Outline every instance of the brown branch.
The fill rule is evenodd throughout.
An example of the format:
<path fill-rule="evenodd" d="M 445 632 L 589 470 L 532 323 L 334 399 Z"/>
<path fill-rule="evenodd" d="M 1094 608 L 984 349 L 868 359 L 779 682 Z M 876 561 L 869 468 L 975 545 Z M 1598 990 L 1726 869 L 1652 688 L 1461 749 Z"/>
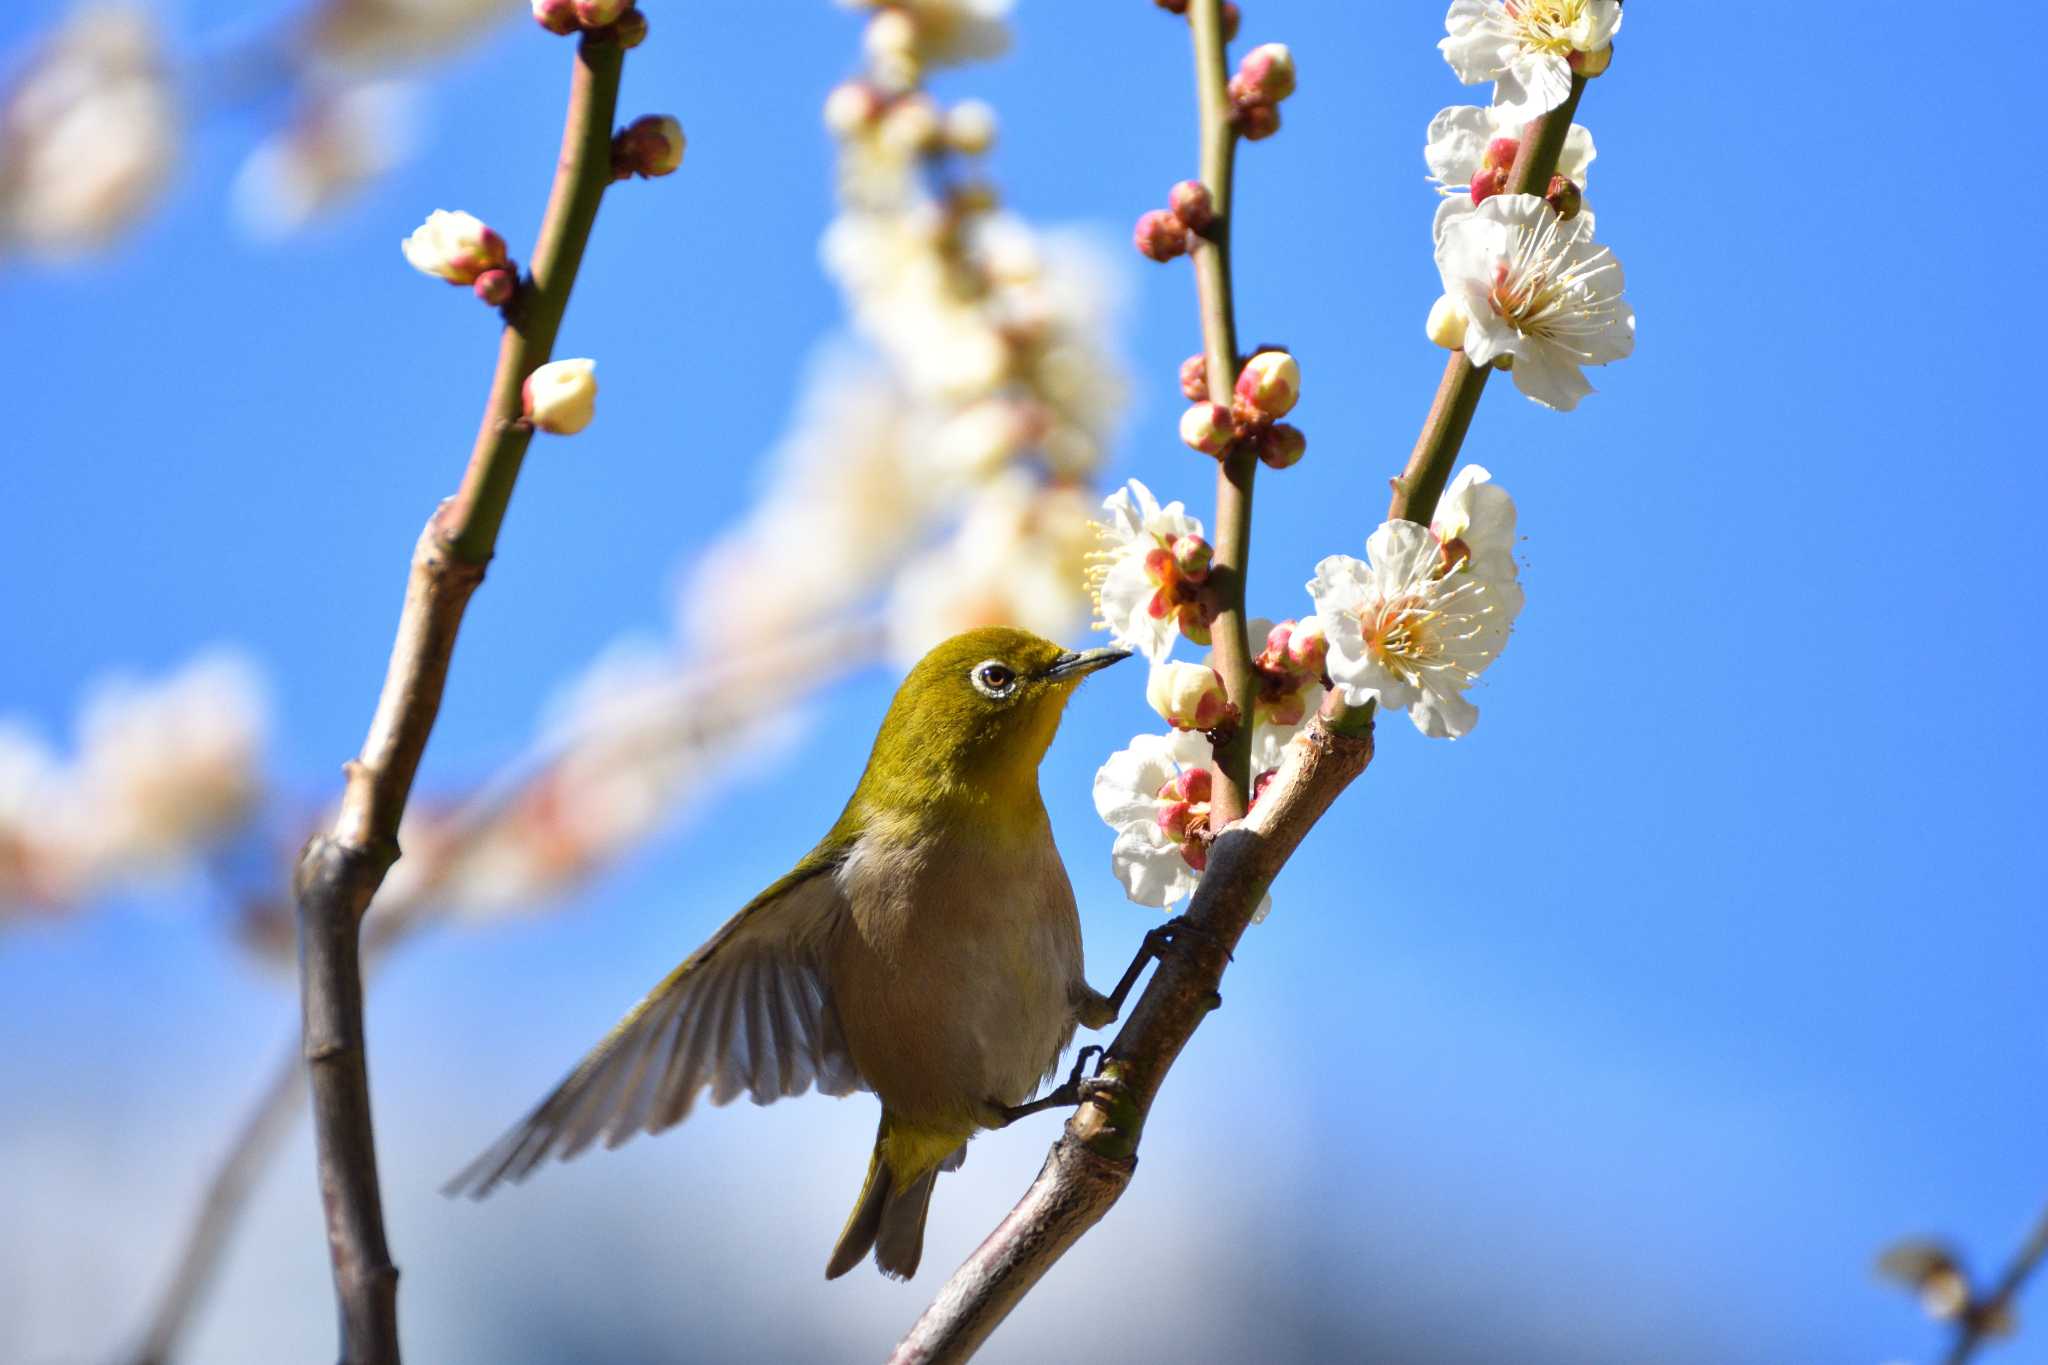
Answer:
<path fill-rule="evenodd" d="M 1214 1004 L 1224 969 L 1267 888 L 1307 832 L 1372 758 L 1371 734 L 1341 735 L 1315 718 L 1290 747 L 1285 761 L 1245 820 L 1224 830 L 1211 847 L 1208 866 L 1189 907 L 1186 930 L 1177 936 L 1102 1063 L 1104 1090 L 1077 1109 L 1024 1198 L 952 1277 L 890 1358 L 893 1365 L 935 1365 L 966 1360 L 1066 1250 L 1110 1209 L 1134 1173 L 1144 1119 L 1171 1065 Z"/>
<path fill-rule="evenodd" d="M 703 782 L 705 755 L 745 733 L 765 680 L 802 679 L 814 687 L 877 656 L 886 636 L 878 621 L 834 618 L 786 637 L 765 638 L 762 652 L 697 670 L 669 685 L 653 714 L 632 724 L 633 741 L 644 751 L 688 751 L 694 782 Z M 169 1365 L 194 1313 L 217 1277 L 219 1265 L 262 1171 L 273 1161 L 303 1102 L 304 1065 L 297 1047 L 279 1061 L 219 1159 L 137 1347 L 124 1359 L 128 1365 Z M 401 899 L 384 894 L 363 926 L 361 954 L 367 978 L 415 931 L 437 923 L 462 862 L 537 783 L 545 782 L 566 755 L 593 737 L 591 731 L 549 738 L 511 761 L 433 831 L 426 874 L 413 878 Z"/>
<path fill-rule="evenodd" d="M 237 1219 L 255 1184 L 291 1130 L 303 1102 L 303 1070 L 296 1047 L 283 1058 L 270 1077 L 204 1191 L 199 1216 L 188 1233 L 173 1272 L 138 1345 L 128 1359 L 131 1365 L 169 1365 L 193 1310 L 209 1288 Z"/>
<path fill-rule="evenodd" d="M 492 553 L 531 430 L 520 414 L 523 380 L 548 358 L 599 201 L 610 178 L 610 144 L 623 51 L 611 37 L 592 34 L 578 44 L 560 160 L 530 275 L 510 308 L 489 403 L 460 493 L 436 511 L 418 541 L 386 680 L 360 756 L 346 766 L 347 782 L 334 829 L 310 841 L 300 860 L 294 887 L 299 913 L 303 1050 L 312 1092 L 320 1184 L 340 1319 L 340 1355 L 345 1365 L 394 1365 L 400 1358 L 396 1314 L 397 1271 L 385 1241 L 364 1046 L 360 925 L 398 851 L 397 836 L 405 805 L 436 717 L 462 615 Z"/>

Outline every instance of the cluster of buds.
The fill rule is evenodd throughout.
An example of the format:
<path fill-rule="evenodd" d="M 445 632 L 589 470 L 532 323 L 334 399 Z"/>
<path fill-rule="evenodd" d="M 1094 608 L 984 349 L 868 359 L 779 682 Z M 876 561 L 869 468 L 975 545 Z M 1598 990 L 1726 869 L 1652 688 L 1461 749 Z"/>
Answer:
<path fill-rule="evenodd" d="M 609 31 L 611 37 L 623 48 L 632 49 L 644 41 L 648 31 L 648 22 L 631 0 L 531 0 L 531 10 L 535 21 L 551 33 L 565 35 L 582 31 Z"/>
<path fill-rule="evenodd" d="M 1318 617 L 1311 616 L 1297 620 L 1285 620 L 1270 628 L 1263 648 L 1253 661 L 1259 690 L 1254 704 L 1256 721 L 1284 727 L 1301 724 L 1318 689 L 1326 685 L 1328 638 Z"/>
<path fill-rule="evenodd" d="M 1224 0 L 1220 10 L 1222 37 L 1226 43 L 1235 39 L 1239 30 L 1242 16 L 1239 5 L 1230 0 Z M 1186 15 L 1189 0 L 1154 0 L 1158 8 L 1177 15 Z"/>
<path fill-rule="evenodd" d="M 1187 253 L 1194 244 L 1192 238 L 1208 229 L 1215 220 L 1214 200 L 1208 188 L 1200 181 L 1189 179 L 1177 183 L 1170 189 L 1167 208 L 1150 210 L 1140 216 L 1134 229 L 1134 244 L 1141 254 L 1154 261 L 1165 262 Z"/>
<path fill-rule="evenodd" d="M 1511 180 L 1513 168 L 1521 149 L 1521 137 L 1504 135 L 1491 139 L 1483 152 L 1479 167 L 1472 175 L 1469 192 L 1472 203 L 1476 205 L 1506 191 Z M 1564 174 L 1553 174 L 1543 197 L 1565 222 L 1577 217 L 1583 206 L 1583 189 L 1577 181 Z"/>
<path fill-rule="evenodd" d="M 1146 695 L 1147 703 L 1174 729 L 1207 732 L 1235 728 L 1241 718 L 1238 708 L 1229 701 L 1221 675 L 1208 665 L 1175 661 L 1155 664 L 1148 677 Z"/>
<path fill-rule="evenodd" d="M 1203 536 L 1188 534 L 1149 551 L 1144 558 L 1145 574 L 1155 589 L 1146 609 L 1156 621 L 1171 617 L 1182 635 L 1197 644 L 1207 644 L 1215 607 L 1207 586 L 1213 555 L 1212 545 Z"/>
<path fill-rule="evenodd" d="M 400 245 L 405 258 L 415 269 L 455 285 L 471 287 L 476 296 L 491 307 L 503 307 L 517 291 L 517 272 L 501 235 L 467 212 L 436 210 Z"/>
<path fill-rule="evenodd" d="M 616 181 L 638 176 L 644 179 L 668 175 L 677 170 L 683 161 L 687 139 L 678 120 L 668 115 L 644 115 L 614 135 L 611 152 L 612 178 Z"/>
<path fill-rule="evenodd" d="M 1281 121 L 1278 105 L 1294 93 L 1296 86 L 1295 66 L 1289 48 L 1281 43 L 1267 43 L 1256 47 L 1244 57 L 1228 85 L 1228 92 L 1233 103 L 1233 118 L 1240 134 L 1249 141 L 1261 140 L 1278 132 Z"/>
<path fill-rule="evenodd" d="M 1240 371 L 1229 406 L 1207 400 L 1207 366 L 1202 356 L 1190 357 L 1181 367 L 1182 392 L 1196 401 L 1183 414 L 1179 427 L 1182 440 L 1194 450 L 1220 458 L 1240 442 L 1250 442 L 1263 463 L 1278 470 L 1296 464 L 1306 452 L 1306 436 L 1296 427 L 1276 420 L 1290 412 L 1299 398 L 1300 375 L 1297 362 L 1286 351 L 1266 350 L 1255 353 Z"/>

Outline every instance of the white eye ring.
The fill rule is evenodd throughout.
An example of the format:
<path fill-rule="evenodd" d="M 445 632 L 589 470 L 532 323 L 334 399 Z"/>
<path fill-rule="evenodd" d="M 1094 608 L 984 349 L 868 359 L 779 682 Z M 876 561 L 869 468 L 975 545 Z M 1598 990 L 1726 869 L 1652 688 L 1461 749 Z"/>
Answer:
<path fill-rule="evenodd" d="M 1017 679 L 1015 671 L 998 659 L 989 659 L 979 663 L 970 670 L 970 681 L 979 692 L 992 699 L 1001 699 L 1007 697 L 1015 690 Z"/>

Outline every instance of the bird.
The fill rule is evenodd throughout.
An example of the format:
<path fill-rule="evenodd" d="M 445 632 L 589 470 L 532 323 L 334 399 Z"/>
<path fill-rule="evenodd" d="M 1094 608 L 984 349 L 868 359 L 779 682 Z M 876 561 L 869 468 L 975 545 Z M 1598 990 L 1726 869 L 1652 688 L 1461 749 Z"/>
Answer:
<path fill-rule="evenodd" d="M 1113 1023 L 1145 959 L 1143 952 L 1107 997 L 1087 984 L 1076 903 L 1038 788 L 1038 767 L 1080 680 L 1130 655 L 1117 647 L 1075 652 L 1020 628 L 982 627 L 951 637 L 922 657 L 895 693 L 853 794 L 826 837 L 656 985 L 527 1117 L 447 1184 L 444 1192 L 480 1198 L 553 1158 L 570 1159 L 602 1137 L 607 1147 L 681 1123 L 704 1090 L 717 1105 L 746 1093 L 759 1105 L 815 1089 L 838 1097 L 865 1088 L 881 1101 L 881 1117 L 864 1185 L 825 1267 L 828 1280 L 846 1274 L 870 1253 L 885 1276 L 908 1280 L 918 1268 L 935 1175 L 959 1167 L 970 1137 L 1052 1104 L 1060 1091 L 1027 1105 L 1051 1077 L 1077 1029 Z"/>

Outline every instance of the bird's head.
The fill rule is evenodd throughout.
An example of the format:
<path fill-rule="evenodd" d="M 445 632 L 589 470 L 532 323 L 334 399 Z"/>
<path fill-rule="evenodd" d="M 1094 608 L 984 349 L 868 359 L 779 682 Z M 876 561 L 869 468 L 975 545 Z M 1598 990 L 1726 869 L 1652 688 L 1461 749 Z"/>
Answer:
<path fill-rule="evenodd" d="M 1128 650 L 1101 648 L 1076 653 L 1025 630 L 988 626 L 966 632 L 939 644 L 915 665 L 895 695 L 875 744 L 860 791 L 885 810 L 911 810 L 957 801 L 1000 801 L 1036 792 L 1036 772 L 1074 688 L 1085 676 L 1128 656 Z"/>

